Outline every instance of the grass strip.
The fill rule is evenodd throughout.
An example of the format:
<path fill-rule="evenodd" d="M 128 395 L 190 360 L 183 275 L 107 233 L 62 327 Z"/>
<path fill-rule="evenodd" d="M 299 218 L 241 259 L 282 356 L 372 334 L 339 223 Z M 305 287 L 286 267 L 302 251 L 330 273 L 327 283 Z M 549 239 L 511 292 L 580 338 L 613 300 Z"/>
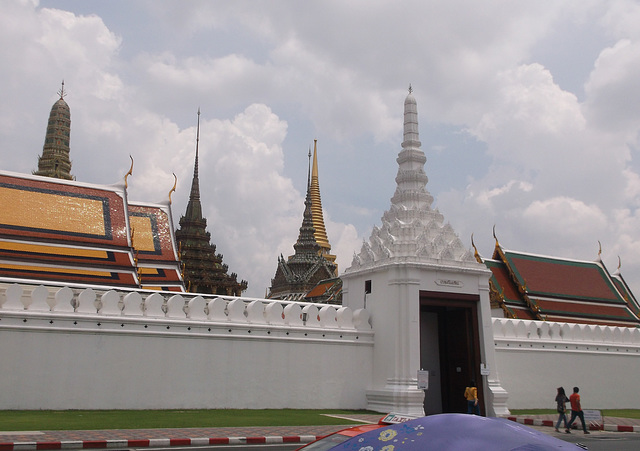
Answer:
<path fill-rule="evenodd" d="M 111 429 L 145 429 L 168 428 L 221 427 L 279 426 L 300 426 L 358 424 L 344 419 L 326 416 L 326 414 L 346 416 L 353 414 L 368 414 L 385 416 L 382 414 L 364 410 L 265 409 L 214 409 L 210 410 L 187 409 L 183 410 L 22 410 L 18 411 L 8 410 L 0 410 L 0 431 L 84 430 Z M 640 409 L 605 409 L 601 411 L 604 417 L 615 417 L 640 419 Z M 555 409 L 514 409 L 510 411 L 514 415 L 529 415 L 556 414 Z"/>
<path fill-rule="evenodd" d="M 341 415 L 358 414 L 378 414 L 370 411 L 336 410 L 276 409 L 221 409 L 209 410 L 188 409 L 184 410 L 32 410 L 22 411 L 0 410 L 0 431 L 81 430 L 116 429 L 190 428 L 197 427 L 236 427 L 269 426 L 337 425 L 357 423 L 342 419 L 329 417 L 323 414 Z"/>

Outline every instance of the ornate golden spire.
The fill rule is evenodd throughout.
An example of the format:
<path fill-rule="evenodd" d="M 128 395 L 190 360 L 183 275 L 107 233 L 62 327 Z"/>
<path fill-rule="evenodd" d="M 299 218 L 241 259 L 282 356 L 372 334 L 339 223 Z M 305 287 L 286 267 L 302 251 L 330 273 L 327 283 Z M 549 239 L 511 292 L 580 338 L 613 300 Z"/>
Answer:
<path fill-rule="evenodd" d="M 311 205 L 313 226 L 315 230 L 315 235 L 316 242 L 320 245 L 322 254 L 330 261 L 334 261 L 336 257 L 331 255 L 330 256 L 331 246 L 328 240 L 324 223 L 320 193 L 318 175 L 317 148 L 317 139 L 315 139 L 314 144 L 313 161 L 311 173 L 311 180 L 309 189 L 311 197 Z"/>

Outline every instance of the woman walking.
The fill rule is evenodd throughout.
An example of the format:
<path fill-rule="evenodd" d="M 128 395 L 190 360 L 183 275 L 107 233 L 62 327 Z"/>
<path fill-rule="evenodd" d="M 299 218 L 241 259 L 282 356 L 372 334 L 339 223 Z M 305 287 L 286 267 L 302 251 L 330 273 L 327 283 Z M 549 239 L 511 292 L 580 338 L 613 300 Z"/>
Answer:
<path fill-rule="evenodd" d="M 566 404 L 569 400 L 566 395 L 563 387 L 557 387 L 557 394 L 555 400 L 557 404 L 557 411 L 559 415 L 555 428 L 555 432 L 559 432 L 559 428 L 562 421 L 564 421 L 565 428 L 569 433 L 569 429 L 567 427 L 566 408 Z"/>

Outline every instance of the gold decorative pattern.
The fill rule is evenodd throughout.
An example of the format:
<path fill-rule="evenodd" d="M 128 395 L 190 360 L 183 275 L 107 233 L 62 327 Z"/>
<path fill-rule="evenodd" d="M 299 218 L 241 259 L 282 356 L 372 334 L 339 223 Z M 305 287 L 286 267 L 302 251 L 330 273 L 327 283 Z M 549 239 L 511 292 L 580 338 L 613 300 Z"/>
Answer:
<path fill-rule="evenodd" d="M 130 215 L 129 219 L 131 227 L 135 232 L 135 236 L 132 236 L 133 246 L 137 251 L 150 251 L 152 252 L 156 250 L 154 244 L 154 235 L 151 222 L 151 218 L 147 216 Z"/>
<path fill-rule="evenodd" d="M 6 187 L 0 187 L 0 224 L 13 227 L 32 228 L 37 224 L 38 228 L 49 230 L 81 234 L 90 234 L 104 237 L 106 230 L 104 212 L 104 206 L 102 200 L 85 197 L 68 196 L 63 194 L 51 193 Z M 39 212 L 37 223 L 34 223 L 33 212 Z M 18 204 L 21 208 L 15 208 Z"/>
<path fill-rule="evenodd" d="M 34 244 L 22 242 L 11 242 L 0 240 L 0 250 L 24 252 L 38 254 L 49 254 L 65 256 L 81 257 L 85 257 L 97 259 L 104 259 L 108 258 L 108 252 L 101 250 L 53 246 Z"/>
<path fill-rule="evenodd" d="M 25 265 L 0 264 L 0 268 L 3 269 L 34 272 L 35 271 L 44 273 L 53 272 L 60 272 L 62 268 L 56 267 L 37 266 Z M 113 273 L 106 271 L 91 270 L 68 268 L 63 269 L 65 276 L 73 275 L 94 276 L 106 278 L 106 277 L 111 278 L 112 274 Z"/>

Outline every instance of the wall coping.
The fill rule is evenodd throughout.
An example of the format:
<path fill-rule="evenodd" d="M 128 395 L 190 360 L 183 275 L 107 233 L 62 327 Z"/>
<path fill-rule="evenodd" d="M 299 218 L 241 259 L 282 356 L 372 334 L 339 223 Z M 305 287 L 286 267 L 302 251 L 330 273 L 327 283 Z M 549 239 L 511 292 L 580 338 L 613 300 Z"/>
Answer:
<path fill-rule="evenodd" d="M 79 286 L 51 286 L 13 283 L 0 283 L 0 328 L 39 331 L 62 331 L 71 333 L 96 332 L 115 334 L 157 335 L 157 334 L 208 338 L 241 337 L 248 339 L 320 341 L 324 342 L 373 344 L 373 332 L 369 323 L 369 314 L 366 310 L 325 304 L 223 296 L 137 290 L 103 289 Z"/>

